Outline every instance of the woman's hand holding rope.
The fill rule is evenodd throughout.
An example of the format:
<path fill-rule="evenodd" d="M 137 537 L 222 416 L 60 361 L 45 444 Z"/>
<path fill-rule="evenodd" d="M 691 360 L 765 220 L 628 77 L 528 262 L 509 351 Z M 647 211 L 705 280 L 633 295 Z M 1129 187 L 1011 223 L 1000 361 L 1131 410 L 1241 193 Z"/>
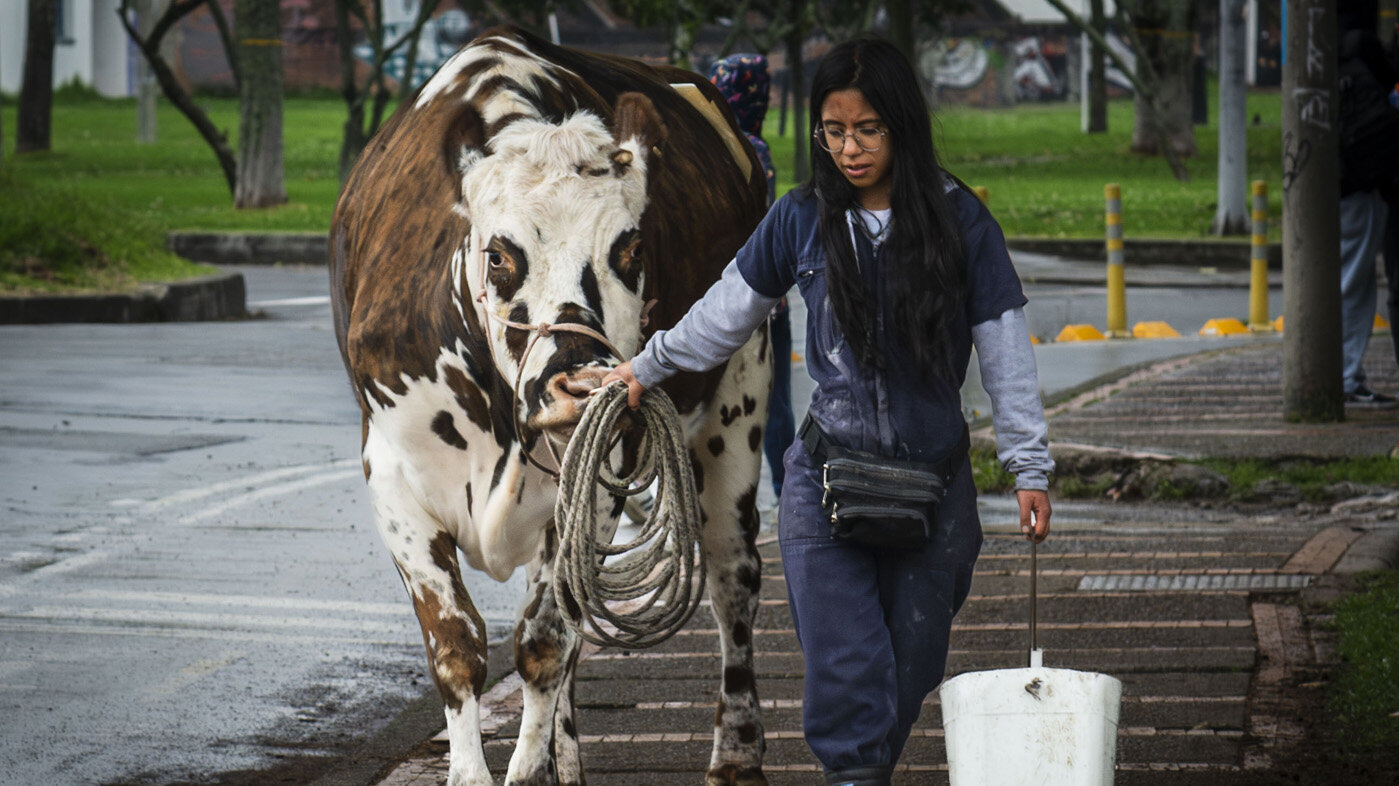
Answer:
<path fill-rule="evenodd" d="M 634 410 L 638 408 L 645 389 L 636 379 L 631 370 L 630 361 L 626 361 L 611 370 L 603 379 L 599 388 L 592 391 L 591 395 L 596 395 L 613 382 L 621 380 L 626 384 L 628 389 L 627 400 L 628 406 Z"/>

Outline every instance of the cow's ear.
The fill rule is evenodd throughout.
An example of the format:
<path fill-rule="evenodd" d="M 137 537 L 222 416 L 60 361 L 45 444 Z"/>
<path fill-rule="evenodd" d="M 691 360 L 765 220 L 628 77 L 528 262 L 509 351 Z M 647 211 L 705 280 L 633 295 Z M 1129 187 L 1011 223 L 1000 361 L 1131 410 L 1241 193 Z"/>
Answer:
<path fill-rule="evenodd" d="M 614 107 L 611 128 L 614 142 L 619 148 L 613 155 L 614 167 L 619 174 L 632 163 L 635 154 L 655 156 L 664 144 L 668 133 L 665 125 L 650 99 L 638 92 L 628 92 L 620 95 Z"/>

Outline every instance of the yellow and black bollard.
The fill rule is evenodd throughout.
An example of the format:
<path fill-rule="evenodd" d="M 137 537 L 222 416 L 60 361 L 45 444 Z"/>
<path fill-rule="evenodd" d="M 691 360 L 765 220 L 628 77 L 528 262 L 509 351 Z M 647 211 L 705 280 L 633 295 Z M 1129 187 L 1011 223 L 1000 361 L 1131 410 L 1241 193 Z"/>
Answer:
<path fill-rule="evenodd" d="M 1105 186 L 1106 211 L 1105 220 L 1106 225 L 1107 287 L 1107 336 L 1113 338 L 1124 338 L 1132 335 L 1127 328 L 1125 296 L 1124 252 L 1121 207 L 1121 192 L 1119 184 L 1111 183 Z"/>
<path fill-rule="evenodd" d="M 1275 328 L 1269 320 L 1269 302 L 1267 248 L 1268 219 L 1267 206 L 1267 181 L 1257 180 L 1251 184 L 1252 203 L 1251 254 L 1251 267 L 1248 330 L 1255 332 L 1271 332 Z"/>

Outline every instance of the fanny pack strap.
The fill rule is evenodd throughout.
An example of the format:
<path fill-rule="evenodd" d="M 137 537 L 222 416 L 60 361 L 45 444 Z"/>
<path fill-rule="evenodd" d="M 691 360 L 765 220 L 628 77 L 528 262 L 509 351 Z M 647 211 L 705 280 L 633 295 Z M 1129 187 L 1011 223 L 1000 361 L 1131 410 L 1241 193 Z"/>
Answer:
<path fill-rule="evenodd" d="M 798 436 L 808 454 L 819 464 L 824 464 L 828 458 L 831 448 L 835 447 L 825 432 L 808 412 L 798 431 Z M 947 455 L 929 465 L 934 472 L 943 478 L 945 486 L 950 488 L 952 479 L 969 451 L 969 430 L 964 422 L 960 438 L 956 444 Z"/>

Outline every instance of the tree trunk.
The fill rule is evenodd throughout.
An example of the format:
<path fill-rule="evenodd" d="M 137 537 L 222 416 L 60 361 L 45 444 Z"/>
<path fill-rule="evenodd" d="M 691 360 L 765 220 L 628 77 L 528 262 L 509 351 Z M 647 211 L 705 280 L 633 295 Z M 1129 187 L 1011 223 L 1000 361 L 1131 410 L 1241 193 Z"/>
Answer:
<path fill-rule="evenodd" d="M 3 111 L 0 112 L 0 165 L 3 165 L 4 157 L 4 136 L 3 132 L 4 126 L 3 115 Z M 0 111 L 3 108 L 3 99 L 0 99 Z M 0 62 L 4 62 L 1 59 Z"/>
<path fill-rule="evenodd" d="M 1218 235 L 1240 235 L 1250 231 L 1250 214 L 1247 208 L 1245 196 L 1247 174 L 1246 149 L 1245 59 L 1244 0 L 1220 0 L 1220 61 L 1217 210 L 1211 225 L 1211 233 Z"/>
<path fill-rule="evenodd" d="M 1191 71 L 1193 55 L 1193 39 L 1198 0 L 1134 0 L 1121 5 L 1128 10 L 1138 57 L 1146 60 L 1155 76 L 1156 117 L 1173 150 L 1181 156 L 1192 156 L 1196 153 L 1191 112 Z M 1157 129 L 1152 127 L 1152 114 L 1147 104 L 1148 99 L 1138 94 L 1135 100 L 1136 109 L 1131 148 L 1134 152 L 1156 154 L 1161 152 Z"/>
<path fill-rule="evenodd" d="M 137 64 L 136 80 L 138 89 L 136 142 L 144 144 L 154 144 L 157 140 L 156 102 L 158 87 L 151 68 L 144 58 L 139 58 Z M 138 28 L 143 38 L 149 37 L 154 27 L 157 16 L 157 0 L 140 0 L 137 4 Z"/>
<path fill-rule="evenodd" d="M 1093 41 L 1090 47 L 1090 67 L 1088 93 L 1089 106 L 1088 133 L 1104 133 L 1108 131 L 1107 108 L 1107 86 L 1106 73 L 1107 61 L 1103 46 Z M 1107 31 L 1106 18 L 1104 11 L 1103 0 L 1090 0 L 1091 22 L 1094 29 L 1105 36 Z"/>
<path fill-rule="evenodd" d="M 238 58 L 242 73 L 240 92 L 240 129 L 234 202 L 236 208 L 255 208 L 281 204 L 287 202 L 283 179 L 282 114 L 282 58 L 280 36 L 280 8 L 277 0 L 239 0 L 235 6 L 234 37 L 240 50 Z"/>
<path fill-rule="evenodd" d="M 913 0 L 888 0 L 885 7 L 889 17 L 889 40 L 903 53 L 910 63 L 917 64 L 915 25 L 916 16 Z"/>
<path fill-rule="evenodd" d="M 53 60 L 55 40 L 56 0 L 28 0 L 27 34 L 22 83 L 17 116 L 16 153 L 50 150 L 51 145 L 51 125 L 53 82 Z"/>
<path fill-rule="evenodd" d="M 809 122 L 805 105 L 807 100 L 803 63 L 803 46 L 806 35 L 804 0 L 790 0 L 791 26 L 786 37 L 786 56 L 791 82 L 792 110 L 794 137 L 793 178 L 795 182 L 802 182 L 810 177 L 809 145 L 813 128 Z"/>
<path fill-rule="evenodd" d="M 1337 18 L 1335 0 L 1286 0 L 1287 25 L 1286 50 L 1299 56 L 1288 57 L 1283 68 L 1283 217 L 1284 312 L 1286 316 L 1283 355 L 1284 417 L 1290 421 L 1330 422 L 1344 420 L 1341 323 L 1339 209 L 1339 145 L 1337 125 Z"/>

